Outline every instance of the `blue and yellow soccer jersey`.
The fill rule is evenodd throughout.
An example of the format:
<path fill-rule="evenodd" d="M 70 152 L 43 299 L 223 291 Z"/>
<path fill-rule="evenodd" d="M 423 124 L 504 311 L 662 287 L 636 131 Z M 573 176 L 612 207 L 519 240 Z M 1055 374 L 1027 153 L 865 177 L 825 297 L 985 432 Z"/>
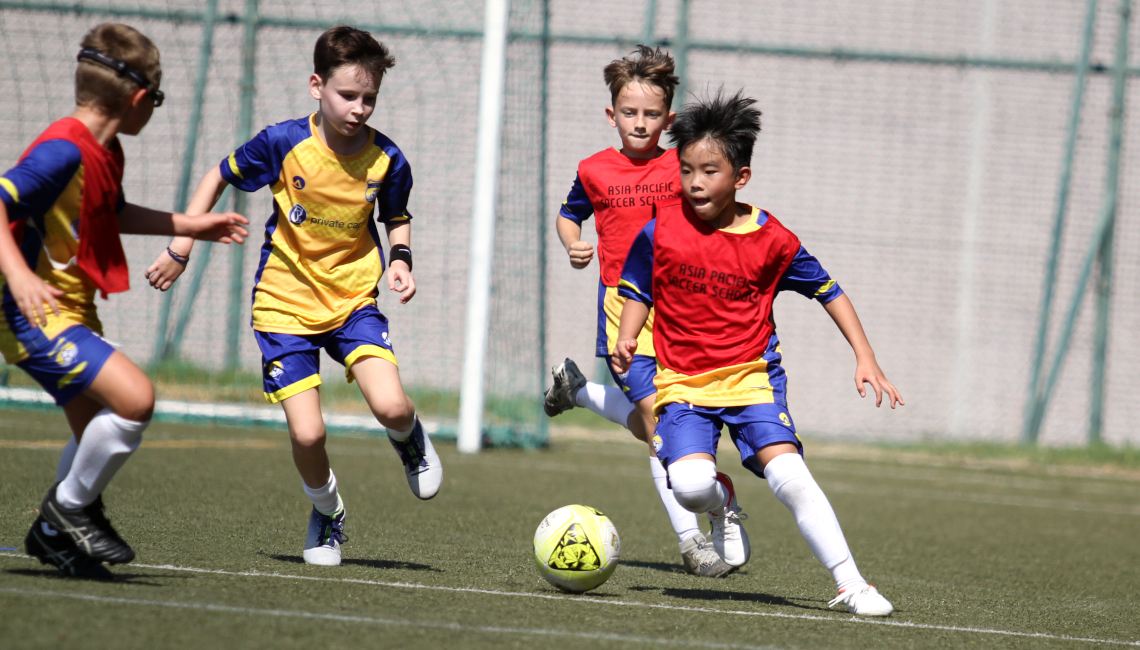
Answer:
<path fill-rule="evenodd" d="M 387 224 L 410 220 L 407 204 L 413 182 L 409 164 L 397 146 L 384 135 L 372 129 L 373 140 L 357 154 L 343 157 L 330 150 L 317 134 L 313 115 L 268 127 L 220 163 L 222 178 L 242 191 L 252 192 L 268 185 L 273 193 L 274 211 L 268 220 L 253 289 L 252 326 L 257 331 L 306 335 L 326 332 L 341 326 L 356 309 L 375 303 L 376 287 L 385 267 L 376 222 Z"/>
<path fill-rule="evenodd" d="M 58 316 L 45 306 L 47 325 L 38 330 L 31 327 L 17 307 L 4 278 L 0 274 L 0 351 L 8 363 L 14 364 L 28 358 L 29 346 L 40 346 L 44 340 L 54 340 L 63 330 L 81 324 L 98 333 L 102 331 L 95 305 L 96 286 L 76 262 L 79 246 L 79 232 L 84 173 L 80 150 L 74 143 L 63 140 L 49 140 L 39 144 L 16 166 L 0 177 L 0 198 L 5 204 L 17 243 L 26 263 L 45 283 L 62 291 L 64 295 L 57 300 L 61 312 Z M 121 190 L 116 199 L 119 211 L 125 205 Z"/>

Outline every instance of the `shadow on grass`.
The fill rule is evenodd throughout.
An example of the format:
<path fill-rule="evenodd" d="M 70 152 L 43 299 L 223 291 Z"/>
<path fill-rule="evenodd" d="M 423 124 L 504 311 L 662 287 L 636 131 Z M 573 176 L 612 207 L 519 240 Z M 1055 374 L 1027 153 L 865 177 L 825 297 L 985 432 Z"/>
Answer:
<path fill-rule="evenodd" d="M 144 574 L 113 573 L 112 577 L 107 579 L 76 577 L 66 575 L 55 569 L 5 569 L 4 574 L 50 579 L 71 582 L 77 581 L 110 584 L 128 584 L 135 586 L 161 587 L 165 585 L 159 583 L 142 580 L 142 578 L 154 578 L 154 575 Z M 185 578 L 182 576 L 168 576 L 175 578 Z"/>
<path fill-rule="evenodd" d="M 632 561 L 623 560 L 621 564 L 625 566 L 649 569 L 668 573 L 679 574 L 683 574 L 684 570 L 683 566 L 679 564 L 675 564 L 660 562 Z"/>
<path fill-rule="evenodd" d="M 438 572 L 444 572 L 428 565 L 396 561 L 347 558 L 342 560 L 342 565 L 362 566 L 380 569 Z M 278 561 L 294 564 L 305 564 L 303 556 L 276 554 L 266 556 Z"/>
<path fill-rule="evenodd" d="M 575 596 L 585 598 L 599 598 L 603 599 L 610 598 L 620 598 L 620 594 L 606 593 L 601 593 L 596 591 L 580 592 L 573 592 L 567 591 L 557 588 L 540 588 L 537 593 L 571 597 Z"/>
<path fill-rule="evenodd" d="M 745 593 L 704 589 L 688 589 L 635 586 L 628 589 L 632 591 L 658 591 L 665 596 L 689 600 L 721 601 L 744 602 L 812 610 L 817 611 L 828 611 L 826 607 L 800 604 L 782 597 L 759 593 Z"/>

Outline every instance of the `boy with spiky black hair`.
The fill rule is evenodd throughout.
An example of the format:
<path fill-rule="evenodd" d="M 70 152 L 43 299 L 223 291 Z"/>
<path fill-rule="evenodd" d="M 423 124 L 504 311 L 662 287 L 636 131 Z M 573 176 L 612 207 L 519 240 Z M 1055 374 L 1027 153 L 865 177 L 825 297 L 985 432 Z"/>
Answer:
<path fill-rule="evenodd" d="M 617 129 L 622 145 L 620 150 L 610 147 L 580 162 L 574 184 L 557 217 L 557 230 L 573 268 L 584 269 L 593 259 L 595 249 L 581 238 L 582 222 L 594 216 L 600 267 L 596 355 L 608 358 L 615 344 L 623 298 L 617 294 L 621 270 L 633 240 L 651 218 L 654 201 L 679 195 L 679 169 L 676 151 L 658 146 L 661 137 L 676 116 L 671 107 L 678 78 L 674 73 L 675 62 L 667 52 L 639 44 L 633 55 L 614 60 L 604 68 L 604 79 L 611 93 L 611 105 L 605 109 L 608 122 Z M 584 407 L 630 430 L 636 438 L 649 444 L 655 424 L 652 411 L 655 391 L 653 381 L 657 366 L 653 355 L 651 315 L 639 336 L 641 344 L 628 372 L 612 375 L 619 389 L 588 381 L 570 358 L 553 369 L 553 385 L 544 395 L 544 411 L 551 417 L 575 407 Z M 700 530 L 696 517 L 678 504 L 667 485 L 665 472 L 650 448 L 650 465 L 653 482 L 674 530 L 686 572 L 709 577 L 723 577 L 738 569 L 723 562 Z"/>
<path fill-rule="evenodd" d="M 639 346 L 637 337 L 652 307 L 655 311 L 654 344 L 659 366 L 655 407 L 659 420 L 654 441 L 658 458 L 666 465 L 675 498 L 692 512 L 706 512 L 713 525 L 713 543 L 729 565 L 742 565 L 751 553 L 731 480 L 716 469 L 715 454 L 722 427 L 726 424 L 746 468 L 767 481 L 774 494 L 792 513 L 811 550 L 834 577 L 840 594 L 829 605 L 844 603 L 851 614 L 887 617 L 894 609 L 859 573 L 831 506 L 802 460 L 802 447 L 789 414 L 785 396 L 786 380 L 771 307 L 777 292 L 790 290 L 820 301 L 853 348 L 857 363 L 855 379 L 859 395 L 865 396 L 864 382 L 873 386 L 879 406 L 885 392 L 893 408 L 903 402 L 878 365 L 850 300 L 790 231 L 765 211 L 736 201 L 736 193 L 750 181 L 752 148 L 760 128 L 760 112 L 739 93 L 692 103 L 677 117 L 671 132 L 679 153 L 683 198 L 657 203 L 654 218 L 640 233 L 626 260 L 619 291 L 626 298 L 612 364 L 618 372 L 626 370 Z"/>

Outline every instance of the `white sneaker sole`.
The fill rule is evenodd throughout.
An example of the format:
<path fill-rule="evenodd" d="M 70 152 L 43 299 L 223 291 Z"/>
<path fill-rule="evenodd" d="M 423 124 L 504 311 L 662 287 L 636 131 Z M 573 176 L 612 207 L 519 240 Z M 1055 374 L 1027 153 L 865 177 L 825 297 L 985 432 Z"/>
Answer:
<path fill-rule="evenodd" d="M 306 564 L 324 566 L 339 566 L 342 562 L 342 554 L 339 547 L 334 549 L 326 547 L 318 547 L 310 549 L 303 550 L 303 558 Z"/>

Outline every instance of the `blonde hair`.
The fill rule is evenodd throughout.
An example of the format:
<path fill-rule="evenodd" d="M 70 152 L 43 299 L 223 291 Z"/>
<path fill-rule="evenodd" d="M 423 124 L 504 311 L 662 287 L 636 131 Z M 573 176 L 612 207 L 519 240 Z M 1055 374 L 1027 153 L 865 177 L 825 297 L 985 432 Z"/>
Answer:
<path fill-rule="evenodd" d="M 161 70 L 159 50 L 149 38 L 127 25 L 111 23 L 103 23 L 90 30 L 84 37 L 81 43 L 82 49 L 91 49 L 124 62 L 152 84 L 147 90 L 157 90 L 161 81 Z M 76 104 L 108 114 L 119 113 L 126 105 L 129 97 L 141 87 L 133 81 L 120 76 L 113 70 L 88 60 L 80 60 L 76 70 Z"/>
<path fill-rule="evenodd" d="M 660 48 L 654 49 L 644 45 L 637 45 L 633 54 L 637 54 L 636 58 L 625 57 L 613 61 L 604 68 L 604 78 L 611 91 L 611 101 L 615 102 L 621 90 L 633 82 L 650 84 L 663 90 L 666 107 L 671 108 L 675 89 L 680 80 L 674 73 L 675 65 L 673 58 Z"/>

